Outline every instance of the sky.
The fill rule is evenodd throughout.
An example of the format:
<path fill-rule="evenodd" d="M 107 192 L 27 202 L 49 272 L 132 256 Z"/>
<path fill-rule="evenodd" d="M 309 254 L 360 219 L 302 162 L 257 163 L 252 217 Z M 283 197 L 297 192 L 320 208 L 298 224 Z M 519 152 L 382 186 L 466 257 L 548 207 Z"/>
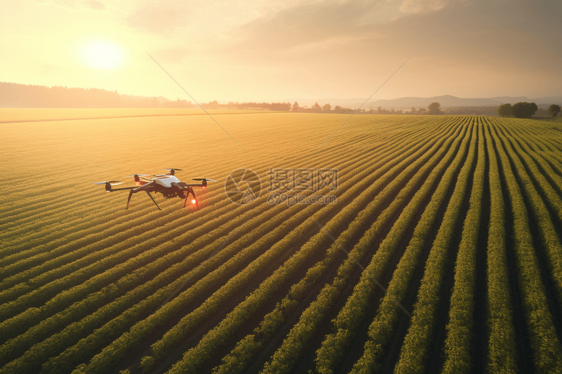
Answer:
<path fill-rule="evenodd" d="M 26 84 L 107 89 L 126 94 L 192 100 L 162 69 L 159 64 L 198 101 L 276 101 L 300 98 L 367 98 L 377 90 L 372 100 L 413 96 L 424 97 L 447 95 L 463 97 L 525 96 L 533 98 L 562 95 L 562 2 L 558 0 L 302 0 L 273 1 L 265 0 L 240 1 L 101 0 L 0 0 L 0 81 Z"/>

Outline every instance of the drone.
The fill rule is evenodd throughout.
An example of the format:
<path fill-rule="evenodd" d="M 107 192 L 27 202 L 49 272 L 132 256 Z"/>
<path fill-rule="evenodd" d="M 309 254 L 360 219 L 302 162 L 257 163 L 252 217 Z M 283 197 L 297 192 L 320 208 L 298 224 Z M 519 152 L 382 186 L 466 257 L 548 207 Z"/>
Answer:
<path fill-rule="evenodd" d="M 166 199 L 176 197 L 181 199 L 185 199 L 184 204 L 185 208 L 188 202 L 189 195 L 193 196 L 191 203 L 195 205 L 199 210 L 199 205 L 193 188 L 200 187 L 205 190 L 208 181 L 215 182 L 215 180 L 206 178 L 193 178 L 194 181 L 200 181 L 200 184 L 188 184 L 180 181 L 175 175 L 175 171 L 181 171 L 184 169 L 173 168 L 163 169 L 170 172 L 166 174 L 158 174 L 151 177 L 147 174 L 135 174 L 127 176 L 133 177 L 136 184 L 135 187 L 112 188 L 113 186 L 123 184 L 123 182 L 115 181 L 106 181 L 93 183 L 96 185 L 105 185 L 106 192 L 123 191 L 128 190 L 129 192 L 126 209 L 128 209 L 132 194 L 145 191 L 160 211 L 161 210 L 150 192 L 161 193 Z"/>

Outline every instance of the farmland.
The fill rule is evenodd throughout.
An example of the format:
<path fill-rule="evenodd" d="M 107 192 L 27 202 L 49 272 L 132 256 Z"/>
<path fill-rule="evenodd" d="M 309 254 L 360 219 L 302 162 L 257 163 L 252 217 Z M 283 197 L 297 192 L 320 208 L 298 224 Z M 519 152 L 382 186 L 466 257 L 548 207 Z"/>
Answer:
<path fill-rule="evenodd" d="M 211 112 L 236 143 L 212 119 L 194 110 L 48 110 L 0 109 L 2 189 L 0 231 L 0 373 L 309 373 L 484 373 L 562 373 L 562 120 L 527 120 L 470 116 L 357 115 L 340 128 L 349 115 L 227 111 Z M 106 180 L 133 181 L 125 176 L 136 173 L 158 174 L 171 167 L 185 169 L 176 175 L 185 182 L 196 176 L 218 179 L 205 190 L 197 190 L 201 210 L 182 208 L 183 201 L 156 196 L 161 211 L 145 196 L 136 193 L 126 211 L 126 192 L 109 193 L 91 183 Z M 337 190 L 300 191 L 307 196 L 333 194 L 338 200 L 328 204 L 270 204 L 268 184 L 271 168 L 300 169 L 337 169 Z M 262 194 L 252 203 L 237 205 L 228 198 L 224 187 L 230 172 L 244 167 L 253 171 L 262 179 Z"/>

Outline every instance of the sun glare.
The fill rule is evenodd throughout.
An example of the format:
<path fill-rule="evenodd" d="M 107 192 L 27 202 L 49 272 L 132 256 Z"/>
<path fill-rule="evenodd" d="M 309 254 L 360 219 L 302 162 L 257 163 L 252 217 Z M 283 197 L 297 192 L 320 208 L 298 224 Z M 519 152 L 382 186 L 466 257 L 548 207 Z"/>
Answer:
<path fill-rule="evenodd" d="M 82 59 L 85 64 L 90 67 L 102 69 L 115 69 L 121 65 L 123 57 L 122 53 L 119 47 L 111 42 L 103 41 L 91 41 L 84 45 L 82 52 Z"/>

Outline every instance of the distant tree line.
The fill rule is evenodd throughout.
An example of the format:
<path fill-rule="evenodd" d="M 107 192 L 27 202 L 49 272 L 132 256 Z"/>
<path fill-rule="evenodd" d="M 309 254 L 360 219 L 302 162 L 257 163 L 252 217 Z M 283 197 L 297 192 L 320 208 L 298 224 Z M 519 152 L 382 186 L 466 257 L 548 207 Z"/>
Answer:
<path fill-rule="evenodd" d="M 329 103 L 322 106 L 316 102 L 315 104 L 310 107 L 306 106 L 300 106 L 296 101 L 291 108 L 291 112 L 331 113 L 351 114 L 355 112 L 362 114 L 397 114 L 401 115 L 440 114 L 444 113 L 440 108 L 440 103 L 436 102 L 429 105 L 426 111 L 425 107 L 417 110 L 413 106 L 409 111 L 400 109 L 385 109 L 380 106 L 377 109 L 373 108 L 367 109 L 363 108 L 359 109 L 342 107 L 337 105 L 332 110 L 332 106 Z"/>
<path fill-rule="evenodd" d="M 58 86 L 51 87 L 36 85 L 27 85 L 12 83 L 0 82 L 0 107 L 56 108 L 160 108 L 164 107 L 175 108 L 190 108 L 198 106 L 189 101 L 181 100 L 171 101 L 162 97 L 146 97 L 126 95 L 122 95 L 115 91 L 111 91 L 93 88 L 70 88 Z"/>
<path fill-rule="evenodd" d="M 508 103 L 500 105 L 497 110 L 499 116 L 502 117 L 529 118 L 533 116 L 540 110 L 534 102 L 530 103 L 526 102 L 519 102 L 512 105 Z M 552 104 L 548 109 L 549 116 L 553 117 L 557 117 L 561 110 L 560 106 L 556 104 Z M 544 112 L 544 108 L 542 111 Z"/>
<path fill-rule="evenodd" d="M 206 103 L 202 103 L 202 106 L 207 109 L 230 109 L 253 110 L 261 110 L 284 111 L 289 111 L 291 108 L 291 104 L 288 102 L 271 103 L 263 102 L 243 102 L 245 103 L 233 102 L 231 101 L 226 104 L 220 104 L 216 100 Z"/>

